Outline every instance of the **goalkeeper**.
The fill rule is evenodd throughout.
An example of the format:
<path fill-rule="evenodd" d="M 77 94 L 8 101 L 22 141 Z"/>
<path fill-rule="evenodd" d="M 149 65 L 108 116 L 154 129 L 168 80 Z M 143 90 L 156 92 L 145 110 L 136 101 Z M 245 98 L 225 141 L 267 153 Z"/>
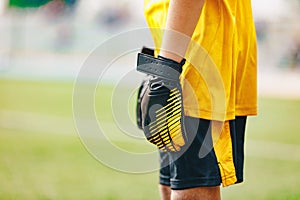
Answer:
<path fill-rule="evenodd" d="M 180 121 L 184 122 L 182 134 L 184 139 L 179 144 L 170 143 L 172 148 L 179 151 L 171 152 L 160 151 L 161 168 L 160 173 L 160 193 L 162 199 L 211 199 L 216 200 L 221 198 L 220 191 L 220 185 L 226 186 L 242 182 L 243 178 L 244 152 L 244 141 L 246 121 L 248 116 L 257 114 L 257 85 L 256 80 L 257 68 L 255 31 L 251 7 L 251 0 L 207 0 L 145 0 L 145 16 L 150 28 L 162 28 L 166 29 L 164 36 L 156 29 L 151 29 L 151 33 L 155 42 L 158 65 L 175 65 L 178 73 L 180 73 L 180 83 L 183 100 L 183 116 Z M 198 70 L 198 66 L 191 65 L 188 60 L 184 65 L 184 58 L 189 54 L 188 50 L 189 40 L 180 39 L 166 30 L 170 30 L 184 35 L 204 48 L 214 63 L 221 77 L 225 96 L 224 101 L 225 107 L 223 121 L 216 117 L 211 105 L 218 100 L 214 94 L 210 94 L 210 88 L 205 79 Z M 199 156 L 200 148 L 211 146 L 205 155 Z M 204 59 L 201 55 L 192 55 L 198 59 Z M 153 76 L 150 81 L 156 80 L 157 76 Z M 143 96 L 142 104 L 148 99 Z M 191 93 L 195 93 L 195 98 L 191 98 Z M 189 138 L 194 133 L 195 137 Z M 179 155 L 177 154 L 184 150 L 184 152 Z M 199 66 L 204 68 L 209 66 Z M 162 79 L 163 84 L 166 79 Z M 221 131 L 216 131 L 219 127 Z M 180 150 L 180 146 L 185 147 Z"/>

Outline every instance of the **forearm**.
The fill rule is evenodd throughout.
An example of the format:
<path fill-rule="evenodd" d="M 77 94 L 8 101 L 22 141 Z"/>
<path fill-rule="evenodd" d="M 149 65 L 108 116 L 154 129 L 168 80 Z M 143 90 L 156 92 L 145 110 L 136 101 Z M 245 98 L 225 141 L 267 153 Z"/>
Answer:
<path fill-rule="evenodd" d="M 167 18 L 166 27 L 165 33 L 163 39 L 160 55 L 174 60 L 180 62 L 185 53 L 189 43 L 190 39 L 191 38 L 199 19 L 205 0 L 170 0 L 169 10 Z"/>

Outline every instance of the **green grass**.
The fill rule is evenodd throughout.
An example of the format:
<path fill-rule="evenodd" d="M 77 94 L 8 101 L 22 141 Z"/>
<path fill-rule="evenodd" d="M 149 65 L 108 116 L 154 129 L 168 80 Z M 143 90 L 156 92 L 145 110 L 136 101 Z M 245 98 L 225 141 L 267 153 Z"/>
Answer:
<path fill-rule="evenodd" d="M 76 132 L 72 118 L 72 99 L 73 83 L 63 83 L 40 81 L 0 80 L 0 199 L 80 199 L 102 199 L 106 200 L 133 199 L 159 199 L 159 195 L 157 190 L 158 172 L 139 174 L 124 173 L 106 166 L 98 161 L 85 149 Z M 250 145 L 246 159 L 245 173 L 246 179 L 245 183 L 223 189 L 222 194 L 225 200 L 243 199 L 272 200 L 288 199 L 293 200 L 300 199 L 300 160 L 289 160 L 289 156 L 293 153 L 283 149 L 287 154 L 283 160 L 279 155 L 267 156 L 276 150 L 281 152 L 282 144 L 292 144 L 291 149 L 295 148 L 295 152 L 299 152 L 300 144 L 299 132 L 300 128 L 300 100 L 294 100 L 262 98 L 260 102 L 260 116 L 250 118 L 247 127 L 247 140 L 252 141 L 259 141 L 273 144 L 266 150 L 261 146 Z M 96 112 L 100 119 L 105 121 L 108 129 L 115 131 L 110 113 L 110 104 L 111 86 L 98 88 L 96 95 Z M 144 141 L 129 139 L 122 135 L 121 140 L 114 140 L 113 143 L 121 148 L 135 152 L 148 151 L 153 148 Z M 116 132 L 111 138 L 117 138 L 120 133 Z M 253 150 L 261 148 L 262 154 Z M 132 119 L 132 107 L 128 112 Z M 122 159 L 117 155 L 111 155 L 117 159 Z M 103 145 L 104 151 L 110 151 Z M 99 140 L 99 145 L 103 144 Z"/>
<path fill-rule="evenodd" d="M 130 197 L 130 199 L 146 199 L 148 196 L 157 195 L 157 192 L 151 190 L 157 181 L 155 174 L 146 174 L 142 176 L 123 173 L 113 170 L 101 164 L 91 157 L 83 147 L 77 137 L 72 135 L 51 135 L 35 134 L 27 132 L 5 130 L 1 129 L 1 134 L 0 159 L 1 157 L 0 176 L 0 199 L 99 199 L 128 199 L 125 197 Z"/>
<path fill-rule="evenodd" d="M 300 100 L 295 100 L 273 99 L 261 99 L 259 103 L 259 116 L 254 118 L 250 119 L 249 126 L 249 136 L 253 139 L 269 141 L 276 141 L 284 143 L 293 144 L 300 144 L 299 134 L 300 126 Z"/>

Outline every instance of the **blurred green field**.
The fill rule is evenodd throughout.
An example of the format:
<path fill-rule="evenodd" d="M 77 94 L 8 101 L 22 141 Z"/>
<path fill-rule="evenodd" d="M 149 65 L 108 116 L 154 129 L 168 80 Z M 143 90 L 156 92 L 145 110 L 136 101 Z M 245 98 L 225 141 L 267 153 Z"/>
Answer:
<path fill-rule="evenodd" d="M 10 80 L 0 80 L 0 199 L 63 199 L 102 199 L 106 200 L 133 199 L 160 199 L 157 189 L 158 173 L 136 174 L 122 173 L 105 166 L 92 157 L 83 146 L 75 130 L 72 114 L 72 101 L 73 83 L 65 82 L 30 81 Z M 258 117 L 250 117 L 247 129 L 247 152 L 245 171 L 246 181 L 242 184 L 222 189 L 223 199 L 233 200 L 262 199 L 279 200 L 286 199 L 293 200 L 300 199 L 300 100 L 260 98 L 260 113 Z M 125 148 L 134 149 L 143 148 L 142 144 L 124 141 L 116 143 Z M 109 95 L 111 87 L 101 89 L 101 95 Z M 99 108 L 103 112 L 109 112 L 109 106 Z M 106 105 L 110 102 L 100 102 Z M 111 119 L 107 117 L 108 124 Z"/>

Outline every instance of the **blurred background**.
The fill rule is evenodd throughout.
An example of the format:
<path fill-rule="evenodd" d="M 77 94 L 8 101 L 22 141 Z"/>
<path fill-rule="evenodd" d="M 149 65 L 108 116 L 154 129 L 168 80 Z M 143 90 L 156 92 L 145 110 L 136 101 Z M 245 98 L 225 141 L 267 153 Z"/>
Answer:
<path fill-rule="evenodd" d="M 0 199 L 159 199 L 157 188 L 158 172 L 139 174 L 123 173 L 101 164 L 88 153 L 78 136 L 73 119 L 72 106 L 72 97 L 75 79 L 85 60 L 96 47 L 113 36 L 125 31 L 147 27 L 143 15 L 143 1 L 134 0 L 0 0 Z M 247 130 L 246 164 L 245 169 L 246 182 L 239 185 L 223 189 L 222 194 L 224 199 L 300 199 L 300 51 L 300 0 L 263 0 L 252 0 L 258 40 L 259 60 L 259 115 L 249 119 Z M 130 139 L 115 141 L 121 148 L 138 151 L 145 146 Z M 115 78 L 114 74 L 108 75 L 99 95 L 106 96 L 112 91 L 111 80 Z M 122 73 L 122 67 L 130 65 L 134 69 L 135 61 L 132 55 L 119 63 L 119 68 Z M 109 115 L 110 109 L 97 108 Z M 106 124 L 114 123 L 108 119 Z M 134 105 L 130 112 L 134 113 Z"/>

